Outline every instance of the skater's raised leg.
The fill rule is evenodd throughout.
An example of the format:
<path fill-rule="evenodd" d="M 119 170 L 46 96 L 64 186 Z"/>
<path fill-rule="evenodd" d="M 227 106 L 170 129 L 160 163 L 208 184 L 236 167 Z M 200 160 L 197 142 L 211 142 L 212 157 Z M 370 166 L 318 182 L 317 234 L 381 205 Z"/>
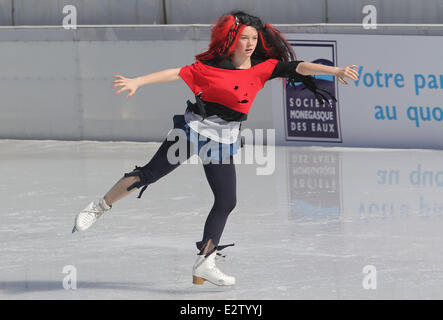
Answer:
<path fill-rule="evenodd" d="M 123 177 L 108 191 L 104 197 L 105 200 L 108 205 L 112 206 L 112 204 L 121 199 L 125 197 L 137 189 L 134 188 L 129 191 L 127 189 L 132 185 L 137 183 L 141 181 L 140 177 L 136 176 L 129 176 L 127 177 Z"/>
<path fill-rule="evenodd" d="M 143 187 L 139 198 L 148 185 L 155 182 L 172 171 L 191 156 L 191 148 L 192 144 L 187 140 L 187 152 L 186 156 L 181 158 L 182 162 L 171 164 L 167 157 L 167 153 L 170 146 L 177 142 L 165 139 L 149 163 L 142 167 L 137 167 L 131 172 L 126 174 L 106 193 L 104 197 L 95 202 L 91 202 L 86 208 L 77 215 L 73 232 L 78 231 L 83 231 L 87 229 L 99 218 L 106 212 L 109 211 L 114 203 L 130 194 L 137 188 Z"/>

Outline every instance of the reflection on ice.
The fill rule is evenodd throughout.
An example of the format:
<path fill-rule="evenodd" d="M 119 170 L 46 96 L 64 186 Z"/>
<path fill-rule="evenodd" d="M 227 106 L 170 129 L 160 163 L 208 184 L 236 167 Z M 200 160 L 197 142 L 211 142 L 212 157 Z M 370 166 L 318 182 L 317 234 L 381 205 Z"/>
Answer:
<path fill-rule="evenodd" d="M 323 218 L 339 218 L 341 207 L 341 194 L 340 190 L 341 184 L 341 171 L 340 169 L 341 161 L 339 152 L 327 151 L 321 151 L 315 152 L 307 150 L 301 151 L 287 149 L 288 181 L 288 190 L 292 209 L 290 213 L 291 217 L 304 216 Z"/>
<path fill-rule="evenodd" d="M 300 215 L 321 218 L 322 213 L 329 217 L 334 214 L 339 215 L 343 219 L 383 219 L 423 217 L 429 218 L 433 217 L 440 218 L 443 212 L 443 168 L 441 164 L 443 159 L 443 152 L 439 151 L 408 150 L 342 149 L 335 148 L 327 149 L 313 148 L 309 149 L 287 148 L 286 153 L 288 176 L 288 194 L 292 207 L 292 214 L 296 216 Z"/>

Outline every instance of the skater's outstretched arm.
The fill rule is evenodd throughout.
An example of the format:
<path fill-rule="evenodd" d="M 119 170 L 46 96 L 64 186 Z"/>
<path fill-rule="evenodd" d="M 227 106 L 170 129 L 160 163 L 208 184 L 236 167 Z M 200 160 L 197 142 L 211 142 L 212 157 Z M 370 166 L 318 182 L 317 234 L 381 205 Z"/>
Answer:
<path fill-rule="evenodd" d="M 337 77 L 340 82 L 344 84 L 349 84 L 343 78 L 347 77 L 353 80 L 358 80 L 358 72 L 353 69 L 359 67 L 355 65 L 351 65 L 344 67 L 333 67 L 315 63 L 306 62 L 302 62 L 297 65 L 296 72 L 305 75 L 310 75 L 327 74 L 332 75 Z"/>
<path fill-rule="evenodd" d="M 180 68 L 176 68 L 172 69 L 167 69 L 162 71 L 156 72 L 135 78 L 127 78 L 120 75 L 115 75 L 116 80 L 113 81 L 114 85 L 111 87 L 113 88 L 122 86 L 115 94 L 118 94 L 124 91 L 129 90 L 129 92 L 126 96 L 126 98 L 131 97 L 136 91 L 140 87 L 144 85 L 162 82 L 169 82 L 179 80 L 180 78 L 179 76 Z"/>

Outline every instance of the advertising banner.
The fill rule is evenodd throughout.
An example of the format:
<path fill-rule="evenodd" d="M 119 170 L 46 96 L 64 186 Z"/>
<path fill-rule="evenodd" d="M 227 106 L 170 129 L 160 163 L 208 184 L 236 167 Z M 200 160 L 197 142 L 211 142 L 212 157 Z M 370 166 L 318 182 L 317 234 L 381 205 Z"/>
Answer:
<path fill-rule="evenodd" d="M 326 89 L 337 98 L 337 103 L 331 100 L 326 104 L 318 102 L 311 91 L 305 89 L 303 83 L 297 83 L 295 87 L 288 85 L 286 79 L 272 80 L 272 91 L 273 113 L 277 145 L 313 145 L 355 147 L 418 148 L 443 148 L 443 69 L 439 61 L 443 46 L 443 37 L 433 36 L 399 36 L 319 34 L 283 34 L 293 48 L 298 60 L 332 66 L 344 67 L 348 65 L 357 65 L 359 76 L 357 82 L 346 77 L 347 85 L 339 83 L 333 75 L 314 75 L 318 87 Z"/>

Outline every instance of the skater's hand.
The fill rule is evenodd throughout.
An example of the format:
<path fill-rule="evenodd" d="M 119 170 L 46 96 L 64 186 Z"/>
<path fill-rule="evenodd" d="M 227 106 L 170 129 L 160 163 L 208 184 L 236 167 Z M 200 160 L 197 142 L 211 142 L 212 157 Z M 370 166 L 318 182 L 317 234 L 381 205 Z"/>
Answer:
<path fill-rule="evenodd" d="M 354 65 L 350 65 L 343 68 L 337 68 L 337 70 L 334 75 L 336 76 L 339 81 L 340 82 L 344 84 L 349 84 L 343 79 L 346 77 L 347 77 L 353 80 L 358 80 L 359 73 L 353 68 L 358 68 L 358 66 Z"/>
<path fill-rule="evenodd" d="M 137 79 L 126 78 L 122 76 L 118 75 L 113 76 L 118 79 L 113 81 L 114 85 L 111 87 L 113 88 L 117 87 L 122 86 L 119 90 L 115 92 L 116 95 L 124 91 L 129 90 L 129 92 L 126 96 L 126 98 L 131 97 L 136 91 L 139 86 L 138 83 Z"/>

